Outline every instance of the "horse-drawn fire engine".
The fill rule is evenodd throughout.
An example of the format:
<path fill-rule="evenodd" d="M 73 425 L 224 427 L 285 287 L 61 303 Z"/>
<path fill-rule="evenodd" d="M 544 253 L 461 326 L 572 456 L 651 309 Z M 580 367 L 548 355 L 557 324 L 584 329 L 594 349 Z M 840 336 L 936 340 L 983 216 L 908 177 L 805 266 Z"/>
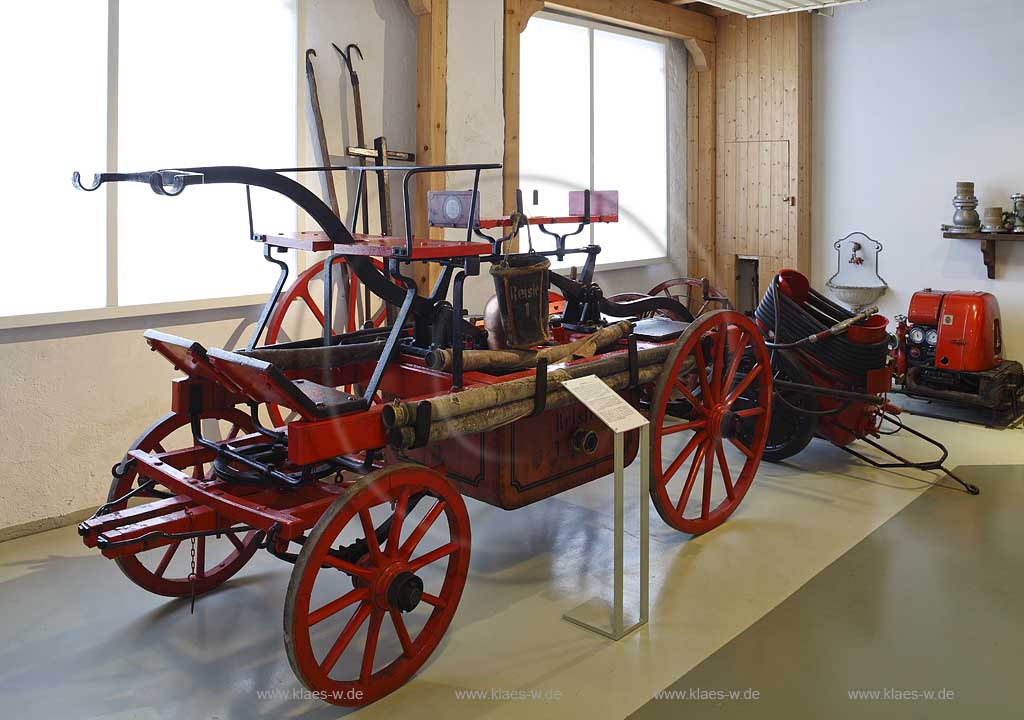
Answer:
<path fill-rule="evenodd" d="M 144 335 L 149 346 L 184 375 L 172 383 L 171 411 L 142 433 L 115 468 L 107 502 L 79 528 L 85 544 L 114 559 L 127 577 L 153 594 L 193 598 L 226 582 L 261 548 L 294 565 L 286 595 L 284 629 L 286 652 L 299 680 L 330 702 L 354 706 L 372 702 L 405 683 L 433 653 L 453 618 L 468 575 L 471 531 L 463 495 L 506 509 L 518 508 L 612 473 L 613 436 L 560 385 L 566 379 L 595 374 L 648 415 L 652 426 L 651 500 L 664 521 L 683 533 L 704 533 L 718 526 L 736 510 L 754 479 L 771 429 L 773 370 L 764 328 L 732 309 L 711 310 L 695 318 L 677 297 L 645 294 L 634 299 L 606 298 L 592 279 L 599 246 L 566 247 L 567 234 L 557 234 L 554 251 L 509 253 L 505 245 L 523 226 L 577 226 L 617 220 L 615 214 L 592 214 L 590 193 L 582 195 L 582 211 L 558 218 L 477 219 L 480 175 L 497 164 L 404 168 L 405 237 L 354 234 L 367 167 L 330 168 L 358 173 L 359 189 L 347 224 L 307 188 L 280 171 L 223 166 L 97 175 L 83 191 L 121 180 L 146 183 L 158 194 L 175 196 L 191 186 L 235 184 L 278 192 L 302 208 L 321 230 L 277 235 L 256 233 L 249 204 L 250 235 L 282 272 L 246 348 L 228 351 L 152 330 Z M 412 237 L 410 191 L 417 174 L 467 172 L 473 175 L 464 239 L 442 241 Z M 497 319 L 465 317 L 463 285 L 484 263 L 490 263 L 497 290 Z M 294 307 L 311 313 L 319 328 L 316 337 L 284 340 L 284 316 Z M 285 289 L 289 266 L 274 255 L 286 251 L 329 252 Z M 430 295 L 420 296 L 407 270 L 415 262 L 439 267 Z M 549 270 L 547 256 L 586 255 L 576 280 Z M 874 387 L 836 391 L 842 403 L 877 399 Z M 817 399 L 835 388 L 808 388 L 785 379 L 791 401 L 802 390 Z M 829 337 L 865 319 L 859 314 L 815 335 Z M 362 305 L 363 323 L 356 323 L 356 305 L 370 294 L 380 306 Z M 627 437 L 626 462 L 637 454 L 638 436 Z M 343 332 L 334 330 L 338 305 L 347 309 Z"/>

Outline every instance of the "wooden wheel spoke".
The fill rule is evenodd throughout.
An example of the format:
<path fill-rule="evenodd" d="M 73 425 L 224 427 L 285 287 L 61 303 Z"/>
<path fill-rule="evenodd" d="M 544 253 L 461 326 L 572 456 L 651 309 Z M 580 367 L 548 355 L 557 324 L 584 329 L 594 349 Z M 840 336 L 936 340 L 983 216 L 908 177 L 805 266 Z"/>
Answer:
<path fill-rule="evenodd" d="M 344 595 L 326 604 L 309 614 L 308 624 L 312 626 L 330 617 L 356 602 L 367 599 L 369 593 L 366 588 L 356 588 Z"/>
<path fill-rule="evenodd" d="M 308 295 L 308 289 L 306 292 L 299 295 L 299 296 L 307 307 L 312 313 L 317 320 L 318 324 L 322 326 L 324 322 L 324 314 L 309 294 Z"/>
<path fill-rule="evenodd" d="M 714 340 L 712 352 L 715 354 L 712 361 L 713 367 L 710 385 L 713 399 L 717 402 L 723 397 L 723 393 L 721 385 L 725 350 L 725 343 L 727 332 L 727 325 L 719 328 Z"/>
<path fill-rule="evenodd" d="M 361 667 L 360 677 L 360 681 L 365 684 L 369 682 L 373 672 L 373 667 L 376 653 L 376 649 L 384 614 L 384 610 L 374 610 L 371 616 L 370 623 L 368 630 Z"/>
<path fill-rule="evenodd" d="M 746 350 L 749 345 L 750 338 L 746 331 L 742 331 L 736 352 L 731 362 L 724 381 L 721 387 L 721 397 L 726 397 L 734 382 Z"/>
<path fill-rule="evenodd" d="M 704 460 L 704 471 L 702 501 L 701 518 L 706 519 L 710 512 L 710 505 L 715 456 L 715 452 L 706 452 Z M 713 439 L 708 442 L 713 443 L 717 449 L 721 445 Z"/>
<path fill-rule="evenodd" d="M 695 346 L 695 355 L 697 361 L 695 371 L 698 377 L 701 388 L 703 402 L 709 404 L 713 403 L 714 397 L 710 389 L 707 377 L 707 366 L 702 347 L 702 343 L 698 341 Z"/>
<path fill-rule="evenodd" d="M 181 544 L 181 540 L 170 544 L 162 557 L 160 562 L 154 572 L 157 577 L 162 578 L 175 553 Z"/>
<path fill-rule="evenodd" d="M 232 440 L 236 438 L 241 430 L 241 426 L 237 423 L 233 423 L 230 428 L 227 436 L 224 440 Z"/>
<path fill-rule="evenodd" d="M 414 572 L 434 562 L 450 555 L 457 550 L 457 546 L 455 542 L 450 542 L 409 562 L 409 571 Z"/>
<path fill-rule="evenodd" d="M 160 453 L 164 453 L 168 452 L 166 450 L 161 443 L 157 443 L 154 448 L 155 452 Z"/>
<path fill-rule="evenodd" d="M 382 553 L 370 513 L 368 509 L 361 509 L 358 513 L 365 536 L 369 556 L 372 562 L 376 565 L 381 565 L 383 561 Z"/>
<path fill-rule="evenodd" d="M 235 533 L 238 531 L 229 531 L 225 533 L 225 535 L 238 551 L 243 551 L 245 546 L 242 541 L 237 538 Z"/>
<path fill-rule="evenodd" d="M 686 431 L 689 430 L 702 429 L 706 427 L 706 423 L 704 420 L 700 420 L 663 427 L 659 432 L 662 435 L 668 435 Z"/>
<path fill-rule="evenodd" d="M 749 371 L 743 379 L 726 398 L 725 404 L 730 407 L 749 387 L 760 374 L 763 370 L 763 366 L 759 362 Z"/>
<path fill-rule="evenodd" d="M 421 593 L 421 600 L 439 609 L 443 609 L 446 605 L 446 602 L 439 597 L 426 592 Z"/>
<path fill-rule="evenodd" d="M 420 541 L 440 515 L 444 511 L 446 503 L 442 500 L 437 500 L 434 506 L 430 509 L 410 535 L 400 549 L 400 556 L 404 558 L 409 558 L 417 546 Z"/>
<path fill-rule="evenodd" d="M 371 613 L 371 606 L 364 601 L 349 620 L 342 632 L 328 652 L 320 666 L 324 673 L 329 674 L 336 664 L 352 639 L 363 623 Z"/>
<path fill-rule="evenodd" d="M 674 388 L 680 392 L 683 396 L 702 416 L 705 412 L 702 404 L 684 384 L 680 380 L 676 379 L 673 385 Z"/>
<path fill-rule="evenodd" d="M 706 452 L 706 443 L 702 443 L 697 453 L 691 466 L 685 483 L 679 499 L 676 505 L 676 510 L 678 514 L 682 515 L 684 511 Z"/>
<path fill-rule="evenodd" d="M 716 448 L 716 453 L 720 470 L 722 474 L 727 496 L 729 500 L 735 499 L 735 491 L 723 446 L 720 442 Z"/>
<path fill-rule="evenodd" d="M 739 440 L 734 437 L 729 439 L 734 446 L 742 452 L 747 458 L 752 459 L 756 459 L 756 454 Z"/>
<path fill-rule="evenodd" d="M 697 432 L 690 440 L 681 452 L 665 471 L 662 476 L 661 481 L 661 485 L 666 485 L 671 479 L 686 460 L 694 451 L 694 450 L 704 442 L 707 437 L 706 432 Z"/>
<path fill-rule="evenodd" d="M 394 609 L 390 609 L 389 612 L 393 625 L 402 647 L 405 657 L 412 657 L 413 653 L 413 648 L 412 641 L 400 612 Z"/>
<path fill-rule="evenodd" d="M 411 489 L 407 487 L 402 490 L 399 496 L 391 522 L 385 548 L 389 557 L 396 557 L 399 549 L 398 545 L 400 540 L 402 525 L 407 512 Z"/>
<path fill-rule="evenodd" d="M 323 560 L 323 564 L 346 573 L 351 576 L 356 576 L 368 580 L 372 580 L 374 576 L 371 570 L 337 558 L 327 554 Z"/>
<path fill-rule="evenodd" d="M 765 408 L 759 407 L 755 407 L 738 411 L 735 413 L 737 417 L 742 418 L 746 418 L 759 416 L 765 414 Z"/>

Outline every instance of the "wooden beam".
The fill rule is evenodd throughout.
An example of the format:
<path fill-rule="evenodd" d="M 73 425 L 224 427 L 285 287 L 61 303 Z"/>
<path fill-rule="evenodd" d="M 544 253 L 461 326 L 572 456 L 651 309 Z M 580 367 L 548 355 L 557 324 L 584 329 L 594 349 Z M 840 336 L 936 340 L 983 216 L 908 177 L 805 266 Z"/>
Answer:
<path fill-rule="evenodd" d="M 440 165 L 445 163 L 446 145 L 448 0 L 409 0 L 410 8 L 418 17 L 417 40 L 417 165 Z M 417 197 L 422 198 L 415 209 L 413 233 L 417 237 L 443 238 L 443 230 L 428 227 L 425 197 L 428 191 L 445 189 L 445 176 L 442 172 L 419 175 Z M 419 263 L 413 265 L 413 274 L 421 294 L 428 294 L 432 281 L 431 264 Z"/>
<path fill-rule="evenodd" d="M 431 13 L 431 0 L 408 0 L 409 7 L 412 13 L 417 16 L 425 15 Z"/>
<path fill-rule="evenodd" d="M 716 21 L 707 15 L 653 0 L 545 0 L 544 7 L 563 11 L 578 15 L 660 35 L 684 40 L 691 38 L 713 43 L 716 39 Z"/>
<path fill-rule="evenodd" d="M 503 161 L 503 179 L 502 202 L 504 214 L 510 213 L 515 209 L 516 191 L 519 180 L 520 141 L 519 134 L 520 102 L 520 36 L 530 17 L 529 11 L 535 7 L 523 7 L 525 3 L 521 0 L 504 0 L 503 45 L 503 106 L 505 122 Z M 515 250 L 515 240 L 510 249 Z"/>

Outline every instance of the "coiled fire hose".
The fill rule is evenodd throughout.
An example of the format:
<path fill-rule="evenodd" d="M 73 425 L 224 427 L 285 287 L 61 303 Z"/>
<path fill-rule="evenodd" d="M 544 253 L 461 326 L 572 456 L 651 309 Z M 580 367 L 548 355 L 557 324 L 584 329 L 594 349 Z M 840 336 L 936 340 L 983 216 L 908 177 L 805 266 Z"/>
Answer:
<path fill-rule="evenodd" d="M 847 329 L 877 312 L 877 306 L 855 315 L 832 303 L 812 289 L 808 289 L 808 300 L 803 306 L 780 291 L 778 275 L 755 310 L 755 317 L 773 336 L 767 344 L 769 350 L 799 349 L 828 368 L 842 375 L 856 379 L 859 385 L 869 371 L 884 367 L 889 355 L 888 339 L 869 344 L 851 342 L 842 335 Z M 836 319 L 836 323 L 827 326 L 821 319 Z"/>

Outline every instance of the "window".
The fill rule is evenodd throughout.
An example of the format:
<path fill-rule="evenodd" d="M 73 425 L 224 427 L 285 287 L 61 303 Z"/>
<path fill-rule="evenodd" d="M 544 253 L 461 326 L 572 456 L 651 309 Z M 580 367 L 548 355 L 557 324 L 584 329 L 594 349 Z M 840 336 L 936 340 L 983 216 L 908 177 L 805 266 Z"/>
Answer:
<path fill-rule="evenodd" d="M 129 171 L 201 165 L 238 164 L 269 167 L 294 166 L 297 153 L 297 0 L 229 0 L 152 3 L 141 0 L 56 0 L 45 3 L 5 3 L 0 10 L 0 61 L 6 69 L 0 87 L 9 109 L 0 148 L 5 167 L 0 180 L 0 201 L 5 207 L 6 276 L 0 286 L 0 316 L 5 316 L 234 297 L 266 292 L 278 274 L 249 240 L 243 188 L 233 186 L 194 188 L 175 198 L 158 197 L 142 184 L 107 185 L 92 195 L 75 191 L 69 182 L 72 170 L 81 170 L 86 178 L 103 169 Z M 288 200 L 253 190 L 256 224 L 273 232 L 296 227 L 296 209 Z M 43 27 L 48 41 L 37 43 Z"/>
<path fill-rule="evenodd" d="M 668 125 L 667 42 L 659 38 L 544 12 L 530 20 L 521 40 L 520 109 L 520 180 L 528 215 L 560 215 L 566 212 L 569 189 L 619 190 L 620 223 L 593 226 L 587 231 L 602 248 L 598 265 L 644 262 L 668 256 Z M 535 231 L 532 238 L 536 248 L 551 249 L 554 240 Z M 539 205 L 531 205 L 533 189 L 539 190 Z M 575 264 L 571 255 L 563 265 Z"/>

